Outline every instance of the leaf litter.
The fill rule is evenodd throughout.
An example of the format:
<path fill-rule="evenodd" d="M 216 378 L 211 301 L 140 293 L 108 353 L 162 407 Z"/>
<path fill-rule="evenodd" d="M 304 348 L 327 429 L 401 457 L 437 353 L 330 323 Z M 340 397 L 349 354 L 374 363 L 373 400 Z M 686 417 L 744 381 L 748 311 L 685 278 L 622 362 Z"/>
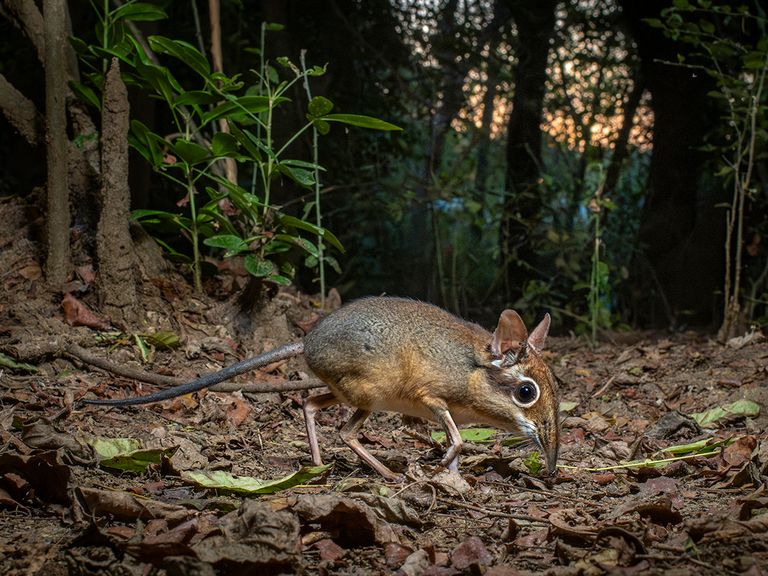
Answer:
<path fill-rule="evenodd" d="M 98 372 L 65 358 L 16 356 L 18 332 L 0 333 L 5 370 L 0 376 L 0 436 L 0 566 L 5 574 L 54 573 L 347 574 L 372 573 L 429 574 L 763 574 L 768 563 L 767 425 L 768 343 L 756 336 L 725 347 L 695 334 L 668 335 L 657 341 L 649 334 L 632 346 L 605 343 L 593 349 L 576 338 L 553 338 L 551 358 L 564 392 L 561 467 L 554 480 L 539 469 L 540 459 L 506 433 L 482 427 L 461 431 L 467 443 L 458 480 L 439 475 L 440 433 L 411 434 L 396 415 L 376 415 L 361 438 L 376 455 L 406 476 L 403 484 L 386 483 L 358 461 L 337 436 L 338 425 L 350 416 L 344 406 L 317 415 L 324 467 L 310 467 L 301 411 L 302 393 L 266 394 L 203 393 L 163 404 L 119 410 L 76 407 L 76 399 L 89 391 L 103 396 L 120 387 L 133 395 L 135 382 Z M 203 351 L 209 339 L 234 340 L 199 307 L 189 314 L 197 328 L 181 333 L 183 349 L 157 346 L 147 368 L 187 379 L 232 361 L 230 354 L 184 356 L 184 351 Z M 56 325 L 64 338 L 75 329 L 94 354 L 108 354 L 91 329 L 47 321 L 44 331 L 34 315 L 19 316 L 29 350 Z M 130 338 L 108 352 L 140 366 L 148 359 Z M 317 315 L 305 298 L 292 297 L 295 332 Z M 300 362 L 274 367 L 268 378 L 305 378 L 306 368 Z M 44 316 L 50 303 L 41 301 L 35 314 Z"/>

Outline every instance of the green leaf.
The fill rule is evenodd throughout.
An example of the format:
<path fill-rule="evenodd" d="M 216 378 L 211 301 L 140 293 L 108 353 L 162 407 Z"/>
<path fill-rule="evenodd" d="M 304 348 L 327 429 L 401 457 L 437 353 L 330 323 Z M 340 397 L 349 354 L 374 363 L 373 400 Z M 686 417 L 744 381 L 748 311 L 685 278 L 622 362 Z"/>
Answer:
<path fill-rule="evenodd" d="M 311 188 L 315 185 L 314 172 L 300 168 L 292 168 L 291 166 L 280 163 L 277 167 L 279 172 L 285 175 L 298 184 L 306 188 Z"/>
<path fill-rule="evenodd" d="M 702 31 L 708 34 L 715 34 L 715 26 L 712 22 L 705 20 L 701 19 L 699 22 L 699 26 Z"/>
<path fill-rule="evenodd" d="M 282 24 L 278 23 L 264 23 L 263 26 L 264 26 L 264 30 L 271 31 L 281 31 L 286 27 Z"/>
<path fill-rule="evenodd" d="M 272 275 L 268 277 L 265 279 L 278 285 L 289 286 L 292 284 L 292 280 L 289 278 L 282 275 Z"/>
<path fill-rule="evenodd" d="M 577 407 L 579 403 L 578 402 L 568 401 L 562 401 L 560 402 L 559 411 L 562 412 L 570 412 Z"/>
<path fill-rule="evenodd" d="M 325 171 L 325 168 L 317 164 L 300 160 L 281 160 L 280 163 L 287 166 L 304 168 L 310 170 L 314 170 Z"/>
<path fill-rule="evenodd" d="M 194 142 L 179 137 L 172 145 L 173 149 L 180 158 L 190 165 L 194 165 L 202 162 L 209 158 L 209 151 L 205 148 Z"/>
<path fill-rule="evenodd" d="M 254 277 L 262 278 L 271 275 L 275 270 L 275 266 L 271 261 L 262 259 L 254 254 L 248 254 L 244 260 L 244 268 Z"/>
<path fill-rule="evenodd" d="M 153 51 L 170 55 L 180 60 L 195 71 L 205 79 L 209 79 L 211 75 L 211 70 L 209 62 L 206 58 L 196 47 L 189 43 L 179 40 L 170 39 L 162 36 L 150 36 L 148 39 L 149 44 Z"/>
<path fill-rule="evenodd" d="M 683 10 L 690 8 L 690 5 L 689 0 L 673 0 L 673 5 L 677 8 Z"/>
<path fill-rule="evenodd" d="M 252 133 L 246 130 L 242 130 L 233 123 L 229 125 L 230 132 L 245 149 L 250 154 L 250 158 L 260 161 L 262 157 L 262 154 L 257 145 L 259 139 Z"/>
<path fill-rule="evenodd" d="M 170 458 L 179 447 L 143 449 L 139 440 L 128 438 L 118 438 L 112 439 L 94 438 L 87 441 L 93 448 L 99 460 L 99 464 L 103 467 L 135 472 L 144 472 L 151 464 L 159 464 L 163 456 Z"/>
<path fill-rule="evenodd" d="M 522 462 L 532 475 L 537 475 L 543 469 L 544 465 L 541 458 L 539 452 L 533 451 Z"/>
<path fill-rule="evenodd" d="M 750 400 L 742 399 L 727 405 L 713 408 L 704 412 L 690 414 L 690 417 L 694 419 L 701 427 L 708 427 L 722 419 L 735 416 L 746 417 L 755 417 L 759 415 L 760 411 L 760 405 Z"/>
<path fill-rule="evenodd" d="M 156 169 L 162 167 L 164 163 L 163 149 L 168 145 L 167 141 L 153 132 L 146 126 L 138 120 L 132 120 L 130 125 L 131 129 L 129 136 L 129 143 L 135 149 Z"/>
<path fill-rule="evenodd" d="M 744 55 L 743 59 L 744 67 L 750 69 L 761 69 L 766 66 L 768 66 L 768 55 L 762 52 L 756 51 L 752 51 Z"/>
<path fill-rule="evenodd" d="M 326 66 L 319 66 L 315 65 L 310 68 L 306 72 L 308 76 L 313 77 L 323 76 L 326 72 Z"/>
<path fill-rule="evenodd" d="M 211 149 L 215 157 L 231 157 L 237 155 L 238 149 L 238 142 L 236 138 L 230 134 L 223 132 L 217 132 L 214 136 L 211 143 Z"/>
<path fill-rule="evenodd" d="M 327 135 L 330 131 L 330 127 L 329 123 L 322 119 L 312 119 L 312 123 L 314 127 L 320 135 Z"/>
<path fill-rule="evenodd" d="M 234 255 L 239 253 L 248 249 L 248 245 L 241 237 L 234 235 L 219 235 L 204 239 L 204 244 L 212 247 L 223 248 L 227 250 L 227 255 Z"/>
<path fill-rule="evenodd" d="M 671 446 L 664 449 L 661 451 L 676 455 L 710 453 L 712 450 L 729 445 L 735 440 L 731 438 L 719 440 L 711 437 L 691 443 L 682 445 Z"/>
<path fill-rule="evenodd" d="M 268 110 L 270 106 L 270 98 L 266 96 L 242 96 L 221 104 L 205 114 L 203 117 L 203 124 L 234 114 L 246 112 L 253 114 L 257 114 Z M 290 99 L 283 97 L 276 97 L 271 100 L 273 107 Z"/>
<path fill-rule="evenodd" d="M 246 476 L 234 476 L 228 472 L 219 470 L 182 472 L 182 480 L 204 488 L 229 491 L 248 494 L 271 494 L 303 484 L 329 470 L 329 465 L 315 466 L 303 467 L 298 471 L 281 478 L 272 480 L 263 480 Z"/>
<path fill-rule="evenodd" d="M 175 93 L 181 93 L 183 91 L 179 83 L 167 68 L 150 63 L 145 63 L 140 60 L 135 63 L 135 69 L 140 78 L 152 89 L 165 100 L 171 107 L 175 99 Z"/>
<path fill-rule="evenodd" d="M 498 433 L 497 429 L 487 428 L 471 428 L 467 429 L 462 429 L 459 431 L 461 439 L 466 442 L 483 443 L 490 443 L 495 441 L 494 438 Z M 431 433 L 432 439 L 439 442 L 444 442 L 446 437 L 445 432 L 439 431 L 435 431 Z"/>
<path fill-rule="evenodd" d="M 342 270 L 336 258 L 329 256 L 324 255 L 323 259 L 325 263 L 331 266 L 331 267 L 336 273 L 341 274 Z"/>
<path fill-rule="evenodd" d="M 281 240 L 285 242 L 291 243 L 301 248 L 314 257 L 319 257 L 319 252 L 317 247 L 310 241 L 305 238 L 298 236 L 294 236 L 286 234 L 278 234 L 274 236 L 277 240 Z"/>
<path fill-rule="evenodd" d="M 322 96 L 316 96 L 309 102 L 308 109 L 309 115 L 312 117 L 320 117 L 330 113 L 334 106 L 334 104 L 328 99 Z"/>
<path fill-rule="evenodd" d="M 155 21 L 167 18 L 167 15 L 163 9 L 153 4 L 142 2 L 136 2 L 134 3 L 128 3 L 124 4 L 112 12 L 111 16 L 113 20 L 142 21 Z"/>
<path fill-rule="evenodd" d="M 179 337 L 176 333 L 169 331 L 159 331 L 145 336 L 144 336 L 148 343 L 158 348 L 170 350 L 176 348 L 180 345 L 180 341 Z"/>
<path fill-rule="evenodd" d="M 69 85 L 76 96 L 86 103 L 94 106 L 97 110 L 101 110 L 101 101 L 99 97 L 92 88 L 81 83 L 70 80 Z"/>
<path fill-rule="evenodd" d="M 345 249 L 335 235 L 325 228 L 321 228 L 311 223 L 289 215 L 278 213 L 277 216 L 281 224 L 287 227 L 292 227 L 308 231 L 320 236 L 328 243 L 336 248 L 343 253 Z"/>
<path fill-rule="evenodd" d="M 148 346 L 144 338 L 138 334 L 134 334 L 134 340 L 140 352 L 142 360 L 145 363 L 149 362 L 150 356 L 150 351 Z"/>
<path fill-rule="evenodd" d="M 14 359 L 0 352 L 0 367 L 1 367 L 16 371 L 22 371 L 30 373 L 34 373 L 38 371 L 38 368 L 32 365 L 24 363 L 18 362 Z"/>
<path fill-rule="evenodd" d="M 334 122 L 338 122 L 354 126 L 371 129 L 389 131 L 396 130 L 398 131 L 403 129 L 388 122 L 367 116 L 350 114 L 331 114 L 323 117 L 324 120 Z"/>
<path fill-rule="evenodd" d="M 183 105 L 208 105 L 219 101 L 221 97 L 215 94 L 199 90 L 201 91 L 191 91 L 185 92 L 176 98 L 173 103 L 173 107 L 177 107 Z"/>

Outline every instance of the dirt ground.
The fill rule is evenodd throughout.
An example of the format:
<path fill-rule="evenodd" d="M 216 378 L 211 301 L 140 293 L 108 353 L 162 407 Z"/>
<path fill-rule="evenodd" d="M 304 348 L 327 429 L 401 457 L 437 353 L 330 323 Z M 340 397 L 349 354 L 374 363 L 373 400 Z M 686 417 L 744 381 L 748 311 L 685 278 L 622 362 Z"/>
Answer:
<path fill-rule="evenodd" d="M 239 342 L 223 320 L 221 302 L 161 287 L 144 303 L 149 323 L 146 335 L 161 327 L 180 337 L 175 348 L 150 347 L 142 358 L 143 336 L 68 324 L 85 316 L 81 301 L 98 308 L 86 285 L 68 303 L 43 291 L 34 251 L 22 242 L 0 239 L 0 435 L 0 570 L 5 575 L 116 574 L 457 574 L 513 575 L 518 574 L 768 574 L 768 434 L 768 343 L 758 332 L 722 345 L 699 333 L 608 334 L 595 348 L 582 338 L 554 333 L 546 355 L 562 386 L 562 442 L 560 468 L 554 480 L 536 470 L 536 460 L 504 432 L 465 446 L 459 478 L 437 473 L 441 452 L 421 427 L 408 428 L 397 415 L 377 415 L 365 425 L 362 441 L 377 457 L 407 477 L 404 483 L 385 483 L 340 441 L 337 430 L 351 413 L 348 407 L 334 407 L 318 415 L 320 442 L 327 470 L 312 470 L 303 425 L 301 398 L 318 390 L 277 393 L 205 392 L 154 405 L 118 409 L 77 404 L 82 396 L 106 398 L 146 393 L 158 388 L 96 367 L 79 352 L 121 367 L 188 380 L 285 341 Z M 318 316 L 316 301 L 286 292 L 278 296 L 287 315 L 279 319 L 297 338 Z M 301 360 L 280 363 L 235 380 L 242 383 L 307 379 Z M 258 492 L 204 487 L 199 474 L 219 478 L 289 479 Z M 96 453 L 94 439 L 139 439 L 142 447 L 110 459 Z"/>

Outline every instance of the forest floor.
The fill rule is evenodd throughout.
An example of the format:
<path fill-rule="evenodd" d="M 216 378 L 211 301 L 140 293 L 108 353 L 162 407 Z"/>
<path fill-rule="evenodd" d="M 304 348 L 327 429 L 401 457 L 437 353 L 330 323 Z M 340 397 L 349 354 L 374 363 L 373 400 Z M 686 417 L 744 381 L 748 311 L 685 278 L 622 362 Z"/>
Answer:
<path fill-rule="evenodd" d="M 365 426 L 362 440 L 377 457 L 408 477 L 404 483 L 385 483 L 340 441 L 337 428 L 352 412 L 339 406 L 318 414 L 320 443 L 327 469 L 311 468 L 300 405 L 307 391 L 263 394 L 203 392 L 154 405 L 117 409 L 77 404 L 80 397 L 119 397 L 146 393 L 156 388 L 82 362 L 72 344 L 116 365 L 190 380 L 262 350 L 238 347 L 221 314 L 221 302 L 164 289 L 143 303 L 149 315 L 168 319 L 182 346 L 141 356 L 140 337 L 68 324 L 85 315 L 42 291 L 40 268 L 29 245 L 0 241 L 0 412 L 0 573 L 7 575 L 120 574 L 455 574 L 584 574 L 768 574 L 768 342 L 758 333 L 721 344 L 699 333 L 642 333 L 609 335 L 595 347 L 582 338 L 554 335 L 545 353 L 562 384 L 563 429 L 560 468 L 554 480 L 536 470 L 537 461 L 504 434 L 481 430 L 462 455 L 461 479 L 436 473 L 441 453 L 425 434 L 412 433 L 396 415 L 376 415 Z M 298 337 L 319 315 L 314 300 L 283 292 L 278 296 L 288 313 L 280 321 Z M 241 382 L 307 378 L 305 365 L 294 359 L 236 379 Z"/>

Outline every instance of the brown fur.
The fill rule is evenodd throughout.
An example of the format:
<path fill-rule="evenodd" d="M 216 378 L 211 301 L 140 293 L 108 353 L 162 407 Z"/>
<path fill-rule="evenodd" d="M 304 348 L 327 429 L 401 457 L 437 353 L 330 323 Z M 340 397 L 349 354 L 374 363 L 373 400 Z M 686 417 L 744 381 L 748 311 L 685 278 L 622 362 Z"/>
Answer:
<path fill-rule="evenodd" d="M 496 332 L 492 334 L 475 324 L 466 322 L 437 307 L 416 301 L 396 298 L 366 298 L 348 304 L 321 321 L 305 338 L 305 357 L 312 371 L 325 382 L 338 400 L 368 413 L 375 410 L 393 411 L 438 421 L 449 431 L 455 430 L 455 423 L 487 423 L 527 435 L 543 449 L 550 467 L 555 465 L 559 440 L 557 414 L 559 400 L 554 378 L 535 347 L 527 345 L 528 333 L 520 317 L 510 309 L 502 313 Z M 512 398 L 515 388 L 520 382 L 518 374 L 532 379 L 539 385 L 540 397 L 531 407 L 522 408 Z M 356 452 L 379 471 L 388 470 L 370 455 L 353 446 Z M 537 348 L 543 345 L 548 327 L 548 321 L 535 330 Z M 521 418 L 528 422 L 531 429 L 519 426 Z M 461 447 L 459 442 L 450 448 L 457 454 Z M 493 360 L 501 361 L 501 366 L 492 365 Z"/>

